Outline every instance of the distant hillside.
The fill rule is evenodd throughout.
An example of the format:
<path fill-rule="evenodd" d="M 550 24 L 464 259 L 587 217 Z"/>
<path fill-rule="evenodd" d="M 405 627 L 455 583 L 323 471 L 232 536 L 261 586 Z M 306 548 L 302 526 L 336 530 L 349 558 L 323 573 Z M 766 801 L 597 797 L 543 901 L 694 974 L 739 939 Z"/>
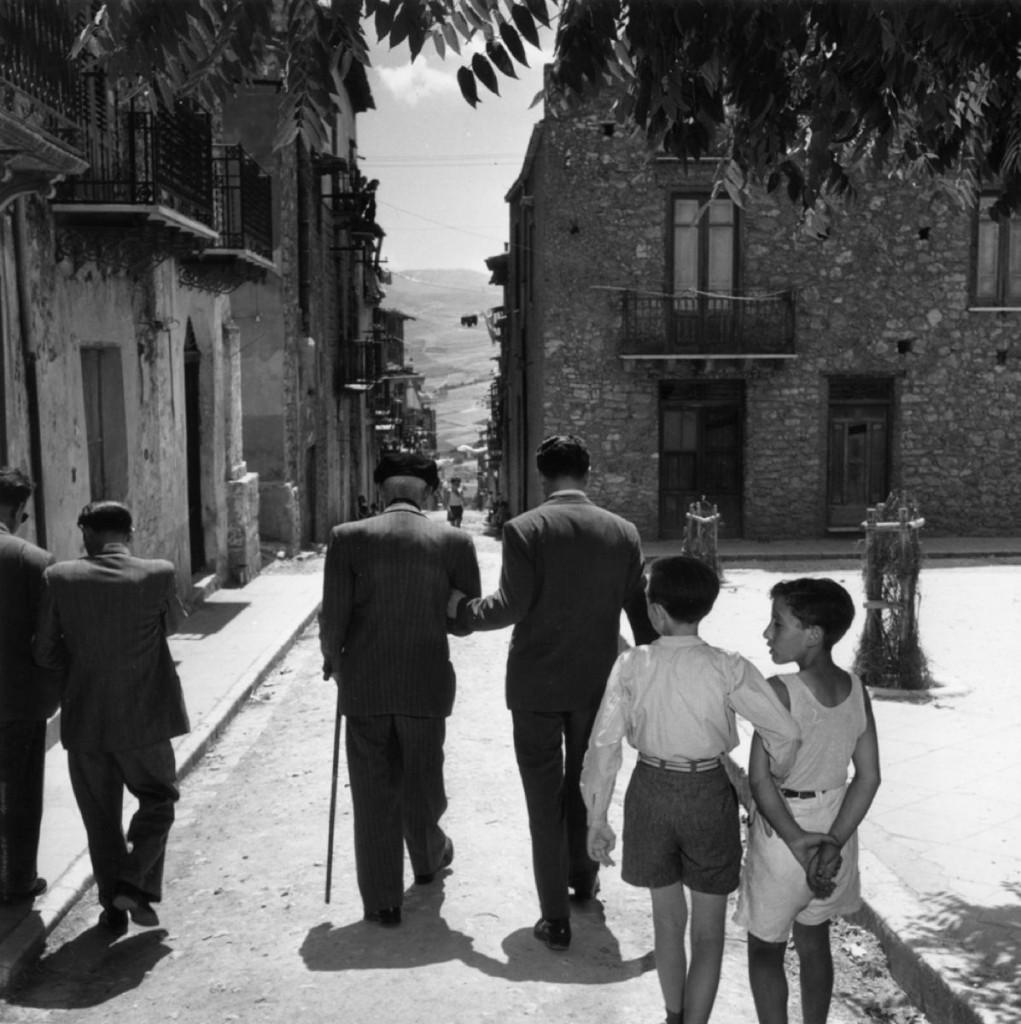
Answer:
<path fill-rule="evenodd" d="M 476 440 L 482 425 L 488 418 L 488 391 L 496 367 L 497 347 L 491 340 L 482 313 L 503 303 L 503 290 L 489 285 L 487 272 L 435 269 L 393 272 L 392 284 L 385 287 L 384 308 L 398 310 L 416 319 L 405 322 L 406 351 L 416 370 L 425 376 L 425 388 L 437 413 L 437 443 L 441 452 Z M 478 324 L 474 327 L 461 327 L 462 316 L 477 316 Z"/>

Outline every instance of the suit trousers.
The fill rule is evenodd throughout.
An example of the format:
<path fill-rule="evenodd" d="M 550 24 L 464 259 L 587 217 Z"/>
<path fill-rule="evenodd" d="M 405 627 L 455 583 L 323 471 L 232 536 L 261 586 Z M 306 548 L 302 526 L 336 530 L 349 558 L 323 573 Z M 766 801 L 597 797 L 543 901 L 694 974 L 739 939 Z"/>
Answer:
<path fill-rule="evenodd" d="M 101 905 L 108 908 L 117 894 L 123 891 L 154 903 L 161 900 L 166 843 L 175 815 L 175 804 L 178 798 L 175 757 L 171 741 L 166 740 L 136 749 L 100 752 L 68 750 L 70 780 L 86 830 L 90 856 Z M 138 807 L 131 819 L 126 837 L 123 828 L 123 798 L 125 788 L 138 800 Z"/>
<path fill-rule="evenodd" d="M 44 773 L 47 723 L 43 721 L 0 721 L 0 901 L 11 901 L 28 893 L 37 879 L 37 857 L 43 806 Z"/>
<path fill-rule="evenodd" d="M 353 811 L 356 870 L 359 890 L 366 913 L 403 904 L 405 842 L 414 874 L 427 874 L 439 869 L 448 839 L 438 823 L 447 806 L 443 772 L 446 718 L 432 718 L 395 715 L 347 716 L 346 751 Z"/>
<path fill-rule="evenodd" d="M 512 711 L 515 752 L 525 795 L 531 837 L 533 869 L 542 918 L 561 919 L 569 917 L 568 886 L 589 890 L 597 877 L 598 865 L 587 854 L 587 816 L 579 784 L 584 755 L 598 708 L 562 712 Z"/>

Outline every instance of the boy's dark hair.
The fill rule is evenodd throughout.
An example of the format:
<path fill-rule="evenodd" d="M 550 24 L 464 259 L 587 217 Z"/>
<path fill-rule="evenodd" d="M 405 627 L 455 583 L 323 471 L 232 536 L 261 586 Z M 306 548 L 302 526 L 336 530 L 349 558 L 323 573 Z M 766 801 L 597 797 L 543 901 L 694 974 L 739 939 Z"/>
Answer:
<path fill-rule="evenodd" d="M 553 478 L 565 476 L 580 479 L 588 473 L 590 465 L 590 457 L 587 448 L 580 439 L 572 435 L 552 435 L 542 441 L 536 451 L 536 464 L 541 475 L 547 478 Z"/>
<path fill-rule="evenodd" d="M 124 504 L 114 501 L 98 501 L 87 504 L 81 511 L 77 521 L 78 527 L 86 527 L 101 533 L 105 532 L 127 534 L 132 532 L 133 524 L 131 512 Z"/>
<path fill-rule="evenodd" d="M 719 593 L 720 583 L 714 570 L 697 559 L 683 555 L 657 558 L 650 564 L 646 591 L 649 602 L 658 604 L 675 620 L 688 623 L 698 622 L 710 612 Z"/>
<path fill-rule="evenodd" d="M 848 591 L 834 580 L 827 578 L 799 578 L 778 582 L 770 591 L 771 598 L 782 598 L 787 604 L 792 614 L 805 626 L 819 626 L 823 632 L 823 641 L 826 648 L 831 649 L 844 635 L 852 623 L 855 613 L 854 603 Z"/>
<path fill-rule="evenodd" d="M 33 487 L 31 479 L 24 471 L 15 467 L 0 467 L 0 504 L 16 507 L 26 501 L 32 495 Z"/>

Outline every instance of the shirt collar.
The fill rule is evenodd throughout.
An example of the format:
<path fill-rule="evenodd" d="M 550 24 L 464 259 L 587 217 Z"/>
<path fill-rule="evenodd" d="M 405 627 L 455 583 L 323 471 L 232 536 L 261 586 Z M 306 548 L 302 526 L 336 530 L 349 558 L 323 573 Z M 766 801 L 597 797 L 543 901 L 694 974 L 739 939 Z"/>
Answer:
<path fill-rule="evenodd" d="M 580 497 L 587 498 L 586 492 L 580 489 L 562 489 L 553 492 L 548 495 L 547 498 L 560 497 L 564 497 L 568 496 L 573 497 Z"/>
<path fill-rule="evenodd" d="M 130 549 L 127 544 L 120 542 L 107 542 L 98 553 L 99 555 L 114 554 L 130 554 Z"/>
<path fill-rule="evenodd" d="M 11 532 L 5 523 L 0 522 L 0 533 L 10 534 Z"/>
<path fill-rule="evenodd" d="M 704 645 L 706 642 L 703 638 L 697 635 L 667 636 L 660 635 L 653 643 L 668 647 L 687 647 L 700 645 Z"/>
<path fill-rule="evenodd" d="M 396 511 L 408 511 L 422 515 L 422 510 L 413 502 L 399 499 L 389 504 L 384 510 L 384 513 Z"/>

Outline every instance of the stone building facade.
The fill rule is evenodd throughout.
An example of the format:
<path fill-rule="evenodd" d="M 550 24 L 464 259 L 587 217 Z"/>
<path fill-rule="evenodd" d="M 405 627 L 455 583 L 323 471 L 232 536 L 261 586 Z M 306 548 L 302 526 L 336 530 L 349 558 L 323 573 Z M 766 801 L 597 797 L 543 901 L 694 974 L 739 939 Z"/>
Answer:
<path fill-rule="evenodd" d="M 829 230 L 810 230 L 784 192 L 755 191 L 741 209 L 713 187 L 714 161 L 691 164 L 647 156 L 643 143 L 592 112 L 572 117 L 547 117 L 536 126 L 520 175 L 508 193 L 510 227 L 500 385 L 501 487 L 513 514 L 541 501 L 531 453 L 545 434 L 567 430 L 585 437 L 593 452 L 593 498 L 634 521 L 647 539 L 681 536 L 688 503 L 704 495 L 721 509 L 726 534 L 756 539 L 808 537 L 859 529 L 867 508 L 897 489 L 913 499 L 933 534 L 1008 535 L 1021 529 L 1021 353 L 1016 336 L 1021 316 L 1021 261 L 1011 244 L 1012 223 L 992 223 L 985 202 L 973 210 L 913 185 L 880 181 L 861 184 L 853 200 L 833 206 Z"/>
<path fill-rule="evenodd" d="M 216 196 L 218 140 L 211 112 L 179 106 L 154 113 L 115 96 L 100 75 L 84 78 L 67 61 L 73 34 L 66 7 L 54 2 L 29 5 L 19 0 L 4 5 L 0 34 L 14 41 L 0 59 L 0 148 L 4 182 L 0 209 L 0 462 L 28 470 L 37 486 L 32 517 L 22 530 L 64 560 L 81 554 L 78 511 L 92 499 L 125 501 L 135 514 L 135 550 L 176 563 L 181 598 L 189 599 L 196 578 L 211 585 L 246 582 L 259 569 L 255 507 L 259 479 L 243 463 L 240 430 L 240 338 L 227 291 L 211 279 L 205 257 L 218 252 L 220 269 L 245 259 L 222 248 Z"/>

